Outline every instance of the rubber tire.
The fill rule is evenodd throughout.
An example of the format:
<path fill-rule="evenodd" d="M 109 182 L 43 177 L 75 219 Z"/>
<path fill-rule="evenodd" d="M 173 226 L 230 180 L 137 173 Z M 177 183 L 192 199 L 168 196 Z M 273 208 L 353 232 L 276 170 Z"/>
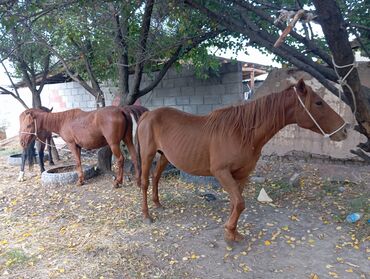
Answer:
<path fill-rule="evenodd" d="M 75 169 L 75 165 L 69 165 L 67 166 L 61 166 L 49 169 L 49 170 L 43 172 L 41 176 L 41 184 L 44 186 L 54 185 L 58 186 L 62 186 L 72 184 L 76 184 L 78 180 L 78 175 L 76 170 L 64 172 L 59 173 L 54 171 L 61 168 L 72 167 Z M 97 173 L 94 166 L 84 165 L 83 166 L 83 170 L 85 178 L 85 180 L 89 179 L 97 175 Z"/>
<path fill-rule="evenodd" d="M 197 176 L 191 175 L 183 171 L 180 171 L 180 176 L 181 180 L 187 183 L 192 183 L 196 185 L 211 185 L 212 187 L 212 188 L 216 189 L 220 188 L 220 184 L 216 178 L 212 176 Z"/>
<path fill-rule="evenodd" d="M 20 166 L 22 162 L 22 157 L 21 159 L 22 154 L 11 154 L 13 155 L 9 155 L 7 159 L 7 163 L 12 166 Z M 49 156 L 47 153 L 45 154 L 44 155 L 44 162 L 48 160 Z M 36 163 L 38 163 L 39 158 L 37 153 L 36 156 Z M 27 160 L 26 165 L 28 165 L 28 161 Z"/>

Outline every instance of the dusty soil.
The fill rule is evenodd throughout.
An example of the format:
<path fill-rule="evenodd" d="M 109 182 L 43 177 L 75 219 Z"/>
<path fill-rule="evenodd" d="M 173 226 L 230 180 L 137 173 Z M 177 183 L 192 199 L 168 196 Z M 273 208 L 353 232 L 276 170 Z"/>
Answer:
<path fill-rule="evenodd" d="M 344 165 L 296 160 L 286 162 L 276 158 L 261 159 L 254 175 L 266 178 L 264 183 L 250 183 L 245 189 L 246 209 L 239 220 L 239 229 L 246 236 L 246 240 L 239 244 L 229 245 L 223 239 L 223 225 L 228 215 L 229 202 L 227 194 L 220 189 L 183 183 L 177 177 L 167 178 L 160 182 L 160 197 L 165 210 L 155 210 L 149 207 L 156 221 L 151 225 L 143 224 L 140 207 L 141 197 L 139 189 L 129 181 L 120 189 L 113 189 L 111 176 L 101 176 L 88 180 L 85 186 L 42 187 L 36 166 L 33 172 L 27 172 L 25 183 L 16 182 L 18 167 L 8 166 L 6 162 L 7 155 L 15 150 L 8 148 L 0 152 L 0 278 L 320 278 L 370 278 L 369 215 L 369 189 L 370 177 L 369 166 Z M 262 186 L 274 200 L 273 204 L 262 204 L 256 201 L 256 197 Z M 344 221 L 346 214 L 360 211 L 363 215 L 359 222 L 351 224 Z M 289 184 L 288 179 L 297 172 L 301 177 L 296 186 Z M 216 199 L 208 202 L 205 194 L 212 194 Z M 73 163 L 64 157 L 64 163 Z"/>

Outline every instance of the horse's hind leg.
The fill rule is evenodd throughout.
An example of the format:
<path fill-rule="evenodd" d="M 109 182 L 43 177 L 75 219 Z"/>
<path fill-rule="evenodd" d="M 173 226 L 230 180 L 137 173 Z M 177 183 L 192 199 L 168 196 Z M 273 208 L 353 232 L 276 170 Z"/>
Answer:
<path fill-rule="evenodd" d="M 152 186 L 152 199 L 155 206 L 155 207 L 159 208 L 162 207 L 162 206 L 159 201 L 158 190 L 158 185 L 161 175 L 168 163 L 168 160 L 162 152 L 160 155 L 160 157 L 157 163 L 155 171 L 153 175 Z"/>
<path fill-rule="evenodd" d="M 152 163 L 154 157 L 156 152 L 154 150 L 150 152 L 143 152 L 143 147 L 144 146 L 140 145 L 140 153 L 142 154 L 141 161 L 142 172 L 141 173 L 141 184 L 143 196 L 142 205 L 142 212 L 144 216 L 144 220 L 148 222 L 152 222 L 152 218 L 149 214 L 147 198 L 147 194 L 149 183 L 149 175 Z"/>
<path fill-rule="evenodd" d="M 78 180 L 77 185 L 80 186 L 84 184 L 84 175 L 81 164 L 81 148 L 74 143 L 67 143 L 68 146 L 75 158 L 76 162 L 76 168 L 78 175 Z"/>
<path fill-rule="evenodd" d="M 237 183 L 228 170 L 214 171 L 214 175 L 219 181 L 225 190 L 229 193 L 230 197 L 231 207 L 231 212 L 228 220 L 225 224 L 225 241 L 242 241 L 243 237 L 237 230 L 237 223 L 241 213 L 245 207 L 245 202 L 242 196 L 242 187 Z"/>
<path fill-rule="evenodd" d="M 124 158 L 120 149 L 119 142 L 118 144 L 114 144 L 110 145 L 111 150 L 113 154 L 116 158 L 117 162 L 117 176 L 114 181 L 114 187 L 117 188 L 122 184 L 123 178 L 123 172 Z"/>

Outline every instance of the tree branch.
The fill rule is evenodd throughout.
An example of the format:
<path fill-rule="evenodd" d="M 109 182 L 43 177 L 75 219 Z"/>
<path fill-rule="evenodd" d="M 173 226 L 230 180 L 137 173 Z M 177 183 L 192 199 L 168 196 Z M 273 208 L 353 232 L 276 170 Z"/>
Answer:
<path fill-rule="evenodd" d="M 141 81 L 143 72 L 144 65 L 145 51 L 146 53 L 147 41 L 149 32 L 152 13 L 154 4 L 154 0 L 148 0 L 146 3 L 145 9 L 143 17 L 141 33 L 139 43 L 136 60 L 139 62 L 136 64 L 134 77 L 133 84 L 133 94 L 138 94 Z"/>
<path fill-rule="evenodd" d="M 202 42 L 208 39 L 214 38 L 225 30 L 221 29 L 220 30 L 212 31 L 201 35 L 197 37 L 192 39 L 190 43 L 189 44 L 188 39 L 184 39 L 182 43 L 180 43 L 176 50 L 172 55 L 170 59 L 166 61 L 159 73 L 157 75 L 155 79 L 145 88 L 139 91 L 138 95 L 132 96 L 136 99 L 142 96 L 143 96 L 155 88 L 162 79 L 173 64 L 173 63 L 177 61 L 179 57 L 189 52 L 190 51 Z M 184 42 L 188 43 L 187 47 Z"/>

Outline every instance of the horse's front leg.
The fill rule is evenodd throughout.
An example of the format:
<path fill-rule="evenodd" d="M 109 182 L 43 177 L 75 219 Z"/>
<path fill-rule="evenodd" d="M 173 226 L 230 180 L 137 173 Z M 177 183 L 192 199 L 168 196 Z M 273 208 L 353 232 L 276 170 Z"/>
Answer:
<path fill-rule="evenodd" d="M 44 164 L 44 153 L 45 145 L 44 143 L 40 143 L 38 146 L 38 151 L 39 161 L 40 171 L 41 173 L 45 171 Z"/>
<path fill-rule="evenodd" d="M 18 182 L 23 182 L 24 180 L 24 171 L 25 165 L 27 158 L 27 151 L 28 153 L 27 149 L 23 149 L 21 159 L 22 159 L 21 166 L 21 167 L 18 178 L 17 179 Z"/>
<path fill-rule="evenodd" d="M 117 172 L 116 177 L 113 184 L 115 188 L 119 188 L 123 181 L 123 172 L 124 158 L 120 149 L 120 147 L 119 143 L 117 144 L 111 144 L 110 147 L 112 152 L 116 159 L 117 163 Z"/>
<path fill-rule="evenodd" d="M 240 241 L 244 238 L 237 230 L 237 223 L 240 216 L 245 207 L 245 202 L 242 196 L 243 187 L 240 186 L 240 183 L 236 182 L 229 170 L 221 170 L 213 172 L 214 176 L 218 179 L 224 190 L 228 192 L 230 196 L 231 208 L 231 212 L 229 218 L 225 224 L 225 232 L 224 236 L 226 241 Z"/>
<path fill-rule="evenodd" d="M 78 146 L 74 143 L 68 143 L 68 146 L 73 155 L 74 155 L 76 163 L 76 168 L 78 175 L 78 180 L 77 184 L 78 186 L 82 186 L 84 183 L 84 174 L 82 169 L 81 160 L 81 147 Z"/>

